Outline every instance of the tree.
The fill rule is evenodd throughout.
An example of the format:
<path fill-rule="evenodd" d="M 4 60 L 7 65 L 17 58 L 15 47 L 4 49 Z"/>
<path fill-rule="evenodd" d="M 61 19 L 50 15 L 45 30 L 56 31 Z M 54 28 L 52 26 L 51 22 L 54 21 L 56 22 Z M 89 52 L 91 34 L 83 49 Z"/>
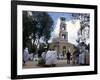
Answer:
<path fill-rule="evenodd" d="M 89 38 L 89 34 L 90 30 L 89 32 L 90 28 L 90 14 L 86 13 L 72 13 L 73 20 L 80 20 L 80 28 L 78 32 L 78 37 L 77 42 L 79 43 L 83 42 L 87 44 L 89 43 L 87 42 Z"/>
<path fill-rule="evenodd" d="M 35 26 L 36 25 L 34 21 L 34 23 L 31 21 L 33 21 L 31 17 L 29 16 L 27 11 L 23 11 L 23 47 L 24 49 L 27 45 L 30 39 L 29 36 L 31 35 L 33 27 L 33 24 Z"/>
<path fill-rule="evenodd" d="M 53 31 L 53 21 L 50 15 L 46 12 L 35 12 L 29 11 L 31 12 L 27 11 L 23 11 L 23 44 L 24 48 L 26 46 L 28 45 L 26 45 L 28 41 L 30 41 L 32 46 L 35 46 L 36 50 L 35 48 L 36 52 L 39 48 L 41 41 L 45 43 L 48 43 L 48 39 L 49 40 L 51 36 L 51 32 Z M 29 14 L 30 12 L 31 14 L 32 15 Z"/>

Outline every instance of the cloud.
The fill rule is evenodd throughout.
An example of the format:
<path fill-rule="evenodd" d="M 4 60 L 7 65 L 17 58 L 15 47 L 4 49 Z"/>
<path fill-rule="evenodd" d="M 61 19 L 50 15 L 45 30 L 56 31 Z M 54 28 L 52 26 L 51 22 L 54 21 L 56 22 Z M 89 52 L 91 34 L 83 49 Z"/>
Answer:
<path fill-rule="evenodd" d="M 71 19 L 70 21 L 68 21 L 66 22 L 67 26 L 68 38 L 68 42 L 73 43 L 71 44 L 76 44 L 76 40 L 78 36 L 77 35 L 78 30 L 80 29 L 80 22 L 81 21 L 77 20 L 73 23 Z"/>
<path fill-rule="evenodd" d="M 59 37 L 60 25 L 60 19 L 58 19 L 56 23 L 56 25 L 52 34 L 54 38 L 57 37 L 55 38 Z"/>

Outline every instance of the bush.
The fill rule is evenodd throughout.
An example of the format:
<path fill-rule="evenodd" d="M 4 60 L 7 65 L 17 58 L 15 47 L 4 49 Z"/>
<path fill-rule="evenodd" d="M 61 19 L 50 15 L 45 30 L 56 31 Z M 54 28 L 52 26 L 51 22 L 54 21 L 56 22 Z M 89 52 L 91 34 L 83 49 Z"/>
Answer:
<path fill-rule="evenodd" d="M 45 64 L 45 62 L 41 57 L 38 61 L 38 65 L 40 66 L 44 66 Z"/>

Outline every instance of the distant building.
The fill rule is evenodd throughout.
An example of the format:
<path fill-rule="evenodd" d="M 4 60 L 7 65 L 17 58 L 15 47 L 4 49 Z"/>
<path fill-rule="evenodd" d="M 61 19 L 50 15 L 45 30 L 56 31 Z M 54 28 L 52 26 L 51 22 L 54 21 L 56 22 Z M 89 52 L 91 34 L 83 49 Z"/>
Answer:
<path fill-rule="evenodd" d="M 56 50 L 58 54 L 58 58 L 62 58 L 65 59 L 66 58 L 66 54 L 68 51 L 69 50 L 70 50 L 72 57 L 73 55 L 74 49 L 74 45 L 70 43 L 68 43 L 68 35 L 66 22 L 66 18 L 65 17 L 61 17 L 60 20 L 60 27 L 59 36 L 57 38 L 53 38 L 52 43 L 51 42 L 49 48 L 54 49 Z"/>

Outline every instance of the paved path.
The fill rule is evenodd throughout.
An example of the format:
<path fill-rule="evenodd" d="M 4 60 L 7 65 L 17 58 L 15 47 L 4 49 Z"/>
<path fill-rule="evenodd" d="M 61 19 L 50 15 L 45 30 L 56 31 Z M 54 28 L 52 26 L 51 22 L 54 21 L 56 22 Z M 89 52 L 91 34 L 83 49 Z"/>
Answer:
<path fill-rule="evenodd" d="M 77 64 L 75 65 L 71 64 L 67 64 L 67 60 L 58 60 L 57 63 L 57 65 L 55 66 L 59 67 L 72 66 L 80 66 Z M 25 66 L 22 67 L 25 68 L 39 68 L 41 66 L 37 66 L 38 62 L 36 61 L 28 61 Z M 44 67 L 43 66 L 43 68 L 44 68 Z"/>

